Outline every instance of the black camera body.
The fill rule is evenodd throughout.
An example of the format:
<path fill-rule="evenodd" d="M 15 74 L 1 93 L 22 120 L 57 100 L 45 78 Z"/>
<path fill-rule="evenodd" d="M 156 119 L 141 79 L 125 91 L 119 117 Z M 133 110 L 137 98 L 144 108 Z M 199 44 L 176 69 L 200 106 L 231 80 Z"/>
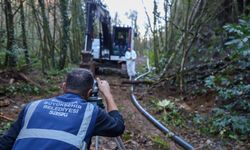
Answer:
<path fill-rule="evenodd" d="M 98 106 L 103 109 L 105 108 L 103 102 L 102 103 L 102 99 L 103 98 L 99 97 L 99 91 L 98 84 L 96 80 L 94 80 L 94 84 L 93 84 L 91 96 L 88 98 L 88 102 L 92 103 L 93 104 Z"/>

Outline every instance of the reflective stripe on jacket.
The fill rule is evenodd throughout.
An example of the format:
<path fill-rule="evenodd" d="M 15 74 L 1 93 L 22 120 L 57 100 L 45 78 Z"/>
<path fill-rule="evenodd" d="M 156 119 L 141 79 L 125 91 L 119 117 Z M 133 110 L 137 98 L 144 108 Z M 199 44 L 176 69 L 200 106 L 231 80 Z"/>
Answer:
<path fill-rule="evenodd" d="M 79 149 L 86 149 L 88 143 L 91 138 L 96 119 L 98 109 L 92 104 L 85 102 L 81 99 L 76 97 L 70 98 L 73 98 L 69 100 L 65 99 L 53 99 L 36 101 L 31 103 L 26 109 L 22 128 L 19 134 L 13 147 L 14 150 L 43 149 L 63 150 L 70 149 L 68 150 Z M 68 96 L 72 96 L 70 93 Z"/>

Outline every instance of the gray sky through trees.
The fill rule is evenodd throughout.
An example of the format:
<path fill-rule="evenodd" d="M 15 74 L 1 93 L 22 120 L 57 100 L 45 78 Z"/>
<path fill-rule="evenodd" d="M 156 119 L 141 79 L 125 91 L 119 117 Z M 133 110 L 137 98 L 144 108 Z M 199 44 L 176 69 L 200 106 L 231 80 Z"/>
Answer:
<path fill-rule="evenodd" d="M 146 32 L 145 31 L 145 25 L 147 22 L 147 20 L 144 8 L 143 3 L 144 2 L 145 8 L 146 6 L 147 11 L 151 18 L 151 22 L 153 18 L 153 0 L 142 0 L 144 1 L 141 0 L 103 0 L 103 3 L 107 5 L 108 9 L 110 12 L 112 18 L 114 18 L 116 12 L 118 13 L 119 19 L 120 19 L 122 23 L 121 25 L 126 25 L 124 26 L 131 25 L 130 19 L 129 21 L 128 18 L 125 14 L 125 13 L 130 11 L 131 10 L 136 10 L 138 13 L 138 20 L 137 22 L 139 27 L 139 31 L 142 33 Z M 159 9 L 161 12 L 161 17 L 163 14 L 163 0 L 159 0 Z"/>

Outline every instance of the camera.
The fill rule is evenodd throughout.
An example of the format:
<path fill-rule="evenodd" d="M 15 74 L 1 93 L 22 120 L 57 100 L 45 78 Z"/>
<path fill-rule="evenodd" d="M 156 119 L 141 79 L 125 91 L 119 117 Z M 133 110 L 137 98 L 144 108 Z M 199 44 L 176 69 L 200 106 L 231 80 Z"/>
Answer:
<path fill-rule="evenodd" d="M 88 102 L 92 103 L 93 104 L 98 106 L 103 109 L 105 108 L 103 102 L 102 103 L 102 99 L 103 98 L 99 97 L 99 91 L 98 84 L 96 80 L 95 79 L 93 84 L 91 96 L 88 98 Z"/>

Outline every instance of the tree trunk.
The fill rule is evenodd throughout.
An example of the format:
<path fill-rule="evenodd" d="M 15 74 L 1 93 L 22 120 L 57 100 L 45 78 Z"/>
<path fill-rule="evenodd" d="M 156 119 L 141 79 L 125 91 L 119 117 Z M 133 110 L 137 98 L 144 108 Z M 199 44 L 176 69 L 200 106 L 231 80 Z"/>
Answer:
<path fill-rule="evenodd" d="M 157 14 L 158 16 L 157 8 L 157 4 L 156 0 L 154 0 L 154 12 L 153 10 L 154 18 L 153 37 L 154 57 L 154 62 L 156 69 L 157 72 L 159 72 L 159 63 L 158 58 L 159 60 L 158 53 L 158 49 L 159 47 L 157 33 Z"/>
<path fill-rule="evenodd" d="M 26 64 L 28 65 L 30 64 L 30 60 L 28 50 L 27 41 L 26 34 L 25 21 L 24 10 L 23 5 L 23 1 L 20 1 L 20 17 L 21 21 L 22 35 L 22 42 L 23 46 L 22 44 L 24 51 Z"/>
<path fill-rule="evenodd" d="M 12 11 L 11 0 L 4 0 L 5 10 L 6 27 L 7 33 L 7 51 L 5 59 L 5 65 L 9 67 L 16 67 L 17 63 L 17 59 L 14 47 L 14 27 L 13 16 L 14 18 Z"/>
<path fill-rule="evenodd" d="M 53 12 L 53 35 L 52 40 L 53 38 L 52 42 L 55 48 L 56 46 L 56 33 L 57 19 L 57 5 L 58 1 L 56 0 L 54 1 Z"/>
<path fill-rule="evenodd" d="M 246 6 L 247 8 L 247 0 L 243 0 L 243 14 L 246 15 L 247 15 L 246 10 L 247 10 Z"/>
<path fill-rule="evenodd" d="M 0 20 L 4 20 L 4 18 L 2 14 L 4 11 L 4 9 L 3 0 L 1 0 L 1 4 L 2 4 L 0 8 L 1 8 L 0 13 L 1 13 L 0 18 Z M 0 24 L 0 29 L 3 29 L 3 25 L 4 21 L 1 21 Z M 0 44 L 1 44 L 1 43 L 0 42 Z"/>
<path fill-rule="evenodd" d="M 238 0 L 233 0 L 233 8 L 232 6 L 233 12 L 232 10 L 234 17 L 234 21 L 237 22 L 238 21 L 239 11 L 238 6 L 239 8 Z"/>
<path fill-rule="evenodd" d="M 164 14 L 165 28 L 165 34 L 164 49 L 164 54 L 166 58 L 167 54 L 166 56 L 168 49 L 169 51 L 167 44 L 168 46 L 168 10 L 169 6 L 167 5 L 169 5 L 169 1 L 168 0 L 164 0 L 164 8 L 165 16 Z"/>
<path fill-rule="evenodd" d="M 180 91 L 183 92 L 184 90 L 183 88 L 184 80 L 182 72 L 183 72 L 185 62 L 186 58 L 188 52 L 186 46 L 187 48 L 188 37 L 188 33 L 189 27 L 188 29 L 189 21 L 189 16 L 191 4 L 191 0 L 188 0 L 186 15 L 186 17 L 184 19 L 185 27 L 184 25 L 185 32 L 183 33 L 184 35 L 184 39 L 182 43 L 182 52 L 183 50 L 182 57 L 180 67 Z"/>
<path fill-rule="evenodd" d="M 43 25 L 42 28 L 43 26 L 44 38 L 44 46 L 43 55 L 46 56 L 47 56 L 48 52 L 50 54 L 52 67 L 55 67 L 55 60 L 54 51 L 54 47 L 51 34 L 49 26 L 49 22 L 47 16 L 46 16 L 44 0 L 38 0 L 41 10 L 41 13 L 43 21 Z M 48 60 L 49 60 L 49 57 L 45 58 Z M 48 49 L 47 47 L 48 45 Z"/>
<path fill-rule="evenodd" d="M 3 47 L 4 33 L 4 29 L 3 31 L 4 26 L 3 28 L 4 25 L 4 21 L 0 21 L 0 49 L 4 48 Z M 0 19 L 0 20 L 4 20 L 5 19 L 3 14 L 2 16 L 3 13 L 4 15 L 4 9 L 3 0 L 1 0 L 1 4 L 2 4 L 0 8 L 0 14 L 1 12 Z"/>
<path fill-rule="evenodd" d="M 68 0 L 61 0 L 60 3 L 60 7 L 62 23 L 62 30 L 63 34 L 62 39 L 60 55 L 59 68 L 59 69 L 63 69 L 64 68 L 66 64 L 67 53 L 69 38 L 69 34 L 68 36 L 69 30 L 69 21 L 67 7 L 68 9 Z"/>
<path fill-rule="evenodd" d="M 82 7 L 81 0 L 75 0 L 71 2 L 71 15 L 72 13 L 71 22 L 71 31 L 70 54 L 71 61 L 74 63 L 79 63 L 80 59 L 80 52 L 82 48 L 83 36 L 83 31 L 81 25 L 82 27 L 82 21 L 81 17 Z"/>
<path fill-rule="evenodd" d="M 174 33 L 173 35 L 174 29 L 173 24 L 176 16 L 177 8 L 177 1 L 179 0 L 172 0 L 171 3 L 170 12 L 169 23 L 170 21 L 168 32 L 169 32 L 168 35 L 168 40 L 167 38 L 168 42 L 167 48 L 171 54 L 171 52 L 174 53 L 176 52 L 173 52 L 174 48 L 174 44 L 175 46 L 174 41 L 175 39 L 173 38 L 174 36 L 173 37 Z"/>
<path fill-rule="evenodd" d="M 40 51 L 41 55 L 42 71 L 43 72 L 44 72 L 46 71 L 44 70 L 49 68 L 49 62 L 47 60 L 48 56 L 47 58 L 47 52 L 48 54 L 47 48 L 45 48 L 43 40 L 42 33 L 41 34 L 42 29 L 40 25 L 41 25 L 41 23 L 38 16 L 36 6 L 35 8 L 35 4 L 34 0 L 30 0 L 30 2 L 32 10 L 33 17 L 34 17 L 37 30 L 38 37 L 40 41 L 40 44 L 39 44 L 41 52 Z"/>

